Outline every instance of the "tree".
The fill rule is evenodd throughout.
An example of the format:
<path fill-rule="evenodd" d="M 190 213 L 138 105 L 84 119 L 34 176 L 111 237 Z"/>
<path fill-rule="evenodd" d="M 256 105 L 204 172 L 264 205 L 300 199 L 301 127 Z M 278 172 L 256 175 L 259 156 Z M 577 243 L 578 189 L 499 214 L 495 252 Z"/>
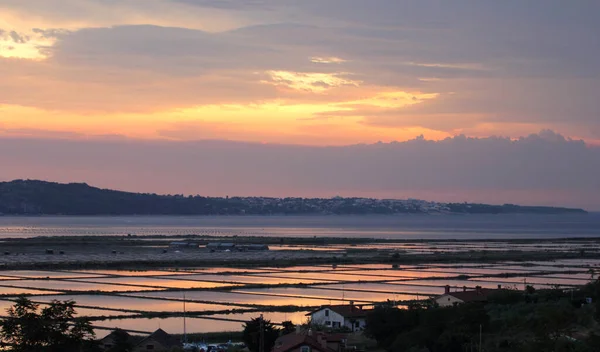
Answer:
<path fill-rule="evenodd" d="M 255 318 L 245 324 L 243 334 L 243 340 L 251 352 L 260 352 L 260 330 L 262 324 L 264 335 L 264 351 L 266 352 L 271 351 L 280 332 L 269 320 L 265 320 L 261 318 Z"/>
<path fill-rule="evenodd" d="M 367 322 L 365 331 L 365 335 L 376 340 L 381 347 L 388 347 L 393 343 L 397 335 L 409 332 L 419 325 L 423 310 L 419 309 L 409 309 L 405 310 L 387 306 L 381 306 L 373 310 L 367 317 Z"/>
<path fill-rule="evenodd" d="M 0 322 L 0 339 L 2 343 L 12 347 L 12 351 L 17 352 L 80 352 L 84 345 L 89 345 L 93 342 L 94 333 L 89 321 L 74 318 L 75 312 L 75 301 L 52 301 L 49 306 L 39 310 L 39 305 L 24 297 L 19 297 L 15 305 L 7 310 L 8 317 Z"/>
<path fill-rule="evenodd" d="M 548 303 L 539 307 L 536 311 L 535 317 L 532 320 L 532 327 L 538 341 L 554 346 L 557 342 L 557 341 L 565 336 L 570 336 L 573 330 L 573 326 L 577 321 L 578 317 L 572 305 L 564 301 L 553 303 Z"/>
<path fill-rule="evenodd" d="M 386 307 L 378 307 L 367 316 L 366 336 L 376 339 L 380 347 L 390 351 L 428 350 L 432 352 L 446 352 L 463 351 L 473 345 L 480 330 L 486 331 L 490 323 L 488 314 L 483 304 L 474 302 L 451 307 L 435 307 L 427 308 L 423 306 L 413 305 L 406 309 L 401 309 Z"/>
<path fill-rule="evenodd" d="M 282 327 L 281 334 L 283 335 L 287 335 L 295 332 L 296 330 L 296 326 L 290 321 L 286 321 L 282 322 Z"/>

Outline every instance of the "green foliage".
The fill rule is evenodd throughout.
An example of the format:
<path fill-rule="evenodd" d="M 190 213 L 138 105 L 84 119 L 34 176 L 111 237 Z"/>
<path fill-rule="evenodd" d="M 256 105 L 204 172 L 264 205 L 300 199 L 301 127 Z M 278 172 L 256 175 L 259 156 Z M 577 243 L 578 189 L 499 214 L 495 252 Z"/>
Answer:
<path fill-rule="evenodd" d="M 523 301 L 524 297 L 524 293 L 520 291 L 514 290 L 504 289 L 506 290 L 501 290 L 490 295 L 488 299 L 489 302 L 495 304 L 514 304 Z"/>
<path fill-rule="evenodd" d="M 39 305 L 32 302 L 25 297 L 21 297 L 16 301 L 15 305 L 7 310 L 8 317 L 0 322 L 0 340 L 15 352 L 80 352 L 85 346 L 85 350 L 92 350 L 94 333 L 88 321 L 74 318 L 75 312 L 73 301 L 52 301 L 49 306 L 39 310 Z"/>
<path fill-rule="evenodd" d="M 255 318 L 245 324 L 243 334 L 243 340 L 251 352 L 259 352 L 261 322 L 261 318 Z M 275 327 L 269 320 L 262 320 L 262 326 L 264 334 L 264 351 L 271 351 L 276 341 L 280 334 L 280 330 Z"/>
<path fill-rule="evenodd" d="M 388 351 L 450 352 L 479 351 L 479 333 L 481 328 L 482 350 L 488 352 L 585 352 L 600 351 L 600 329 L 593 316 L 598 313 L 596 304 L 580 304 L 588 297 L 594 300 L 600 295 L 599 283 L 592 283 L 574 292 L 556 289 L 548 290 L 530 290 L 524 291 L 508 290 L 500 292 L 490 297 L 487 303 L 470 303 L 451 307 L 413 306 L 405 310 L 387 307 L 376 308 L 367 319 L 366 333 L 377 341 L 380 346 Z"/>
<path fill-rule="evenodd" d="M 418 319 L 417 315 L 422 311 L 413 309 L 405 310 L 389 307 L 376 307 L 374 311 L 367 316 L 367 322 L 365 331 L 365 335 L 378 341 L 383 346 L 389 346 L 393 341 L 397 333 L 401 331 L 406 331 L 413 328 L 417 325 Z"/>
<path fill-rule="evenodd" d="M 428 309 L 416 306 L 410 309 L 385 308 L 377 308 L 367 319 L 366 334 L 379 342 L 381 346 L 391 351 L 401 351 L 413 349 L 420 350 L 426 349 L 432 352 L 441 351 L 461 351 L 464 345 L 471 343 L 481 327 L 485 330 L 489 324 L 489 318 L 482 304 L 467 304 L 461 306 L 441 308 L 432 308 Z"/>

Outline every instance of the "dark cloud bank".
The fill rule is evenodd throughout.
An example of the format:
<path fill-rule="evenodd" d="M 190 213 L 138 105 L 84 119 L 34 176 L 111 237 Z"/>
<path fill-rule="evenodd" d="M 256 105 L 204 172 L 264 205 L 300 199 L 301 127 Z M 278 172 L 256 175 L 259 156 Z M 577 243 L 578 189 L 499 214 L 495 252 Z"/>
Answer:
<path fill-rule="evenodd" d="M 600 208 L 600 148 L 588 146 L 580 141 L 569 140 L 550 131 L 515 140 L 500 138 L 467 138 L 462 136 L 435 142 L 419 138 L 405 142 L 337 147 L 321 147 L 257 144 L 223 141 L 173 142 L 141 141 L 114 138 L 101 140 L 53 140 L 13 138 L 0 139 L 0 178 L 6 180 L 18 178 L 87 182 L 97 186 L 144 192 L 220 195 L 319 196 L 346 195 L 399 198 L 414 197 L 443 201 L 476 201 L 496 203 L 512 202 L 524 204 L 579 206 L 594 210 Z"/>

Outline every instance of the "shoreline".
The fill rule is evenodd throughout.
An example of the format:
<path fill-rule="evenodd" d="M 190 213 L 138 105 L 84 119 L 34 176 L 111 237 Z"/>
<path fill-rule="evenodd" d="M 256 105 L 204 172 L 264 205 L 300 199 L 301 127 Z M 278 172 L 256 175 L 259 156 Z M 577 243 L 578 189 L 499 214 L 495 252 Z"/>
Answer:
<path fill-rule="evenodd" d="M 359 218 L 376 217 L 386 218 L 389 217 L 413 217 L 446 216 L 490 216 L 494 217 L 509 216 L 575 216 L 600 215 L 600 210 L 575 209 L 579 211 L 549 212 L 508 212 L 504 213 L 500 212 L 496 213 L 492 212 L 483 213 L 453 212 L 425 212 L 371 213 L 290 213 L 240 214 L 154 214 L 150 213 L 132 214 L 104 214 L 100 213 L 94 214 L 61 214 L 43 213 L 39 214 L 31 213 L 0 213 L 0 219 L 12 217 L 17 218 L 87 218 L 95 218 L 104 217 L 109 218 L 140 217 L 171 217 L 176 218 L 180 217 L 201 218 L 274 218 L 278 217 L 287 218 L 317 217 L 328 218 L 355 217 Z"/>
<path fill-rule="evenodd" d="M 163 267 L 239 267 L 272 266 L 281 267 L 311 264 L 333 265 L 338 264 L 383 264 L 456 263 L 509 261 L 522 262 L 539 260 L 580 259 L 600 259 L 600 238 L 504 240 L 458 240 L 454 239 L 438 240 L 392 240 L 363 238 L 267 237 L 245 236 L 236 237 L 224 236 L 158 236 L 53 236 L 22 239 L 5 239 L 0 242 L 0 271 L 35 269 L 125 269 L 140 270 Z M 276 249 L 262 251 L 210 250 L 204 247 L 209 242 L 234 243 L 239 245 L 260 244 L 271 246 Z M 196 247 L 171 246 L 174 239 L 194 243 Z"/>

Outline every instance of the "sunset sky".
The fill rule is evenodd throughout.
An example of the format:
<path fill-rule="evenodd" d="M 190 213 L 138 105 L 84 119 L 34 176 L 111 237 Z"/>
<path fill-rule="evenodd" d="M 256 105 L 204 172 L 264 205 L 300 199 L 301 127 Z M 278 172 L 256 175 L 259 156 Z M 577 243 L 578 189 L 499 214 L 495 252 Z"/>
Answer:
<path fill-rule="evenodd" d="M 283 144 L 302 148 L 345 147 L 356 145 L 420 140 L 441 141 L 460 135 L 484 141 L 496 135 L 513 144 L 531 135 L 594 155 L 577 167 L 566 165 L 575 184 L 580 176 L 600 169 L 600 68 L 600 0 L 533 0 L 193 0 L 0 0 L 0 143 L 0 159 L 5 166 L 0 178 L 38 178 L 62 181 L 85 181 L 112 188 L 221 195 L 228 188 L 191 183 L 184 187 L 164 187 L 169 178 L 130 183 L 115 173 L 100 175 L 113 170 L 115 159 L 106 153 L 106 169 L 80 169 L 74 156 L 60 171 L 36 165 L 56 143 L 68 143 L 108 153 L 106 145 L 122 144 L 122 149 L 151 145 L 157 158 L 179 158 L 175 150 L 199 141 L 214 140 L 276 146 Z M 467 192 L 463 186 L 432 184 L 376 189 L 359 183 L 318 192 L 313 185 L 298 186 L 294 181 L 274 191 L 245 178 L 229 180 L 232 190 L 245 194 L 261 193 L 329 196 L 337 193 L 400 197 L 407 195 L 473 200 L 502 201 L 510 194 L 523 195 L 523 184 L 482 185 L 480 189 Z M 516 201 L 596 206 L 589 194 L 599 183 L 591 181 L 577 193 L 566 183 L 532 191 Z M 34 158 L 24 167 L 22 152 Z M 135 163 L 127 165 L 128 172 L 137 172 Z M 199 170 L 187 174 L 192 180 Z"/>

